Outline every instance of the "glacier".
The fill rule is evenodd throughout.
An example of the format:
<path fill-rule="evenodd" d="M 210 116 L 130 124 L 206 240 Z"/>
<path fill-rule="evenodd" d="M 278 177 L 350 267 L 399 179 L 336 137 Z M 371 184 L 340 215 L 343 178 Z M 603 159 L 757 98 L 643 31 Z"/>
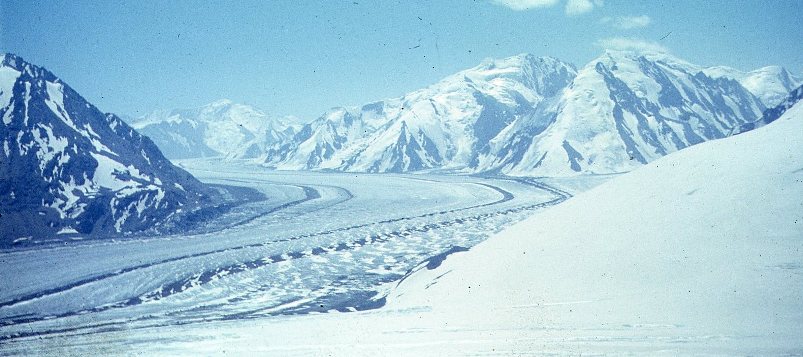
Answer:
<path fill-rule="evenodd" d="M 372 309 L 383 305 L 387 287 L 430 256 L 472 247 L 492 233 L 549 206 L 556 205 L 587 186 L 606 181 L 609 177 L 542 182 L 534 179 L 440 175 L 308 173 L 268 170 L 248 162 L 228 162 L 217 159 L 191 159 L 176 162 L 204 182 L 216 184 L 236 184 L 256 189 L 270 199 L 237 206 L 227 214 L 207 222 L 201 233 L 146 236 L 125 239 L 85 240 L 62 245 L 0 251 L 5 268 L 0 275 L 6 286 L 0 292 L 0 342 L 21 346 L 40 338 L 100 332 L 110 330 L 217 321 L 248 320 L 270 317 Z"/>
<path fill-rule="evenodd" d="M 800 200 L 802 97 L 798 78 L 774 66 L 747 73 L 722 67 L 704 68 L 666 54 L 607 51 L 580 69 L 553 58 L 524 54 L 504 59 L 489 59 L 422 90 L 357 107 L 334 108 L 312 122 L 272 117 L 255 108 L 224 99 L 198 108 L 161 111 L 138 119 L 102 113 L 53 74 L 6 54 L 0 67 L 1 175 L 0 353 L 5 355 L 56 354 L 262 354 L 295 355 L 605 354 L 625 351 L 647 354 L 796 354 L 801 347 Z"/>

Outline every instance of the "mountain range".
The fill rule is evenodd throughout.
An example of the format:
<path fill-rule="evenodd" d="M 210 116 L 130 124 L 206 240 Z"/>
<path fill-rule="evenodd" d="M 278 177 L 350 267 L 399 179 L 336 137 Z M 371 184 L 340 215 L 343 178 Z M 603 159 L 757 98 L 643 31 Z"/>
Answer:
<path fill-rule="evenodd" d="M 477 66 L 454 74 L 432 85 L 396 98 L 369 103 L 358 107 L 336 107 L 300 127 L 273 119 L 255 109 L 226 101 L 211 104 L 193 111 L 174 111 L 169 115 L 154 115 L 133 124 L 144 133 L 153 137 L 171 158 L 203 157 L 212 155 L 233 158 L 253 158 L 269 167 L 287 170 L 329 170 L 363 172 L 402 172 L 434 170 L 462 173 L 494 173 L 535 176 L 563 176 L 581 174 L 605 174 L 629 171 L 670 153 L 701 142 L 724 137 L 738 128 L 758 120 L 766 109 L 774 106 L 803 81 L 782 68 L 773 66 L 746 73 L 728 67 L 704 67 L 692 64 L 668 54 L 607 50 L 599 57 L 580 68 L 554 58 L 523 54 L 499 60 L 489 59 Z"/>
<path fill-rule="evenodd" d="M 140 134 L 115 115 L 103 113 L 55 75 L 12 54 L 4 54 L 0 59 L 0 146 L 0 231 L 0 246 L 28 241 L 80 235 L 112 235 L 133 233 L 161 226 L 168 226 L 182 215 L 210 200 L 216 193 L 183 170 L 170 163 L 151 140 Z"/>

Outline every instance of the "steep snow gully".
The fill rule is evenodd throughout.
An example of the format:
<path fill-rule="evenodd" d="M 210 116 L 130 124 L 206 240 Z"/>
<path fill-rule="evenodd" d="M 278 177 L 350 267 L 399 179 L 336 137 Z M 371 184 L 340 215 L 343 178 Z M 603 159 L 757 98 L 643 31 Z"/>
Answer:
<path fill-rule="evenodd" d="M 206 223 L 193 235 L 132 239 L 75 241 L 70 244 L 0 252 L 0 257 L 10 269 L 0 272 L 0 279 L 12 285 L 0 290 L 0 341 L 8 342 L 43 335 L 92 333 L 100 330 L 193 323 L 202 321 L 253 318 L 259 316 L 370 309 L 383 305 L 387 285 L 401 278 L 422 261 L 466 249 L 537 210 L 565 201 L 571 194 L 560 188 L 533 179 L 480 176 L 402 175 L 379 175 L 328 173 L 299 174 L 266 170 L 250 164 L 222 163 L 213 159 L 184 160 L 179 164 L 207 183 L 245 186 L 262 192 L 271 199 L 241 204 L 222 217 Z"/>

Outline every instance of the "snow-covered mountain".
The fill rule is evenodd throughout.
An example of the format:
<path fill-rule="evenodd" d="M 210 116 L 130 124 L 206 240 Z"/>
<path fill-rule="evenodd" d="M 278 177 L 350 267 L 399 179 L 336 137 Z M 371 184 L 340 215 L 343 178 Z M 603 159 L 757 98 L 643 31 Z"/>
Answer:
<path fill-rule="evenodd" d="M 744 72 L 730 67 L 720 66 L 703 69 L 707 75 L 715 78 L 722 77 L 736 80 L 752 93 L 759 98 L 766 107 L 770 108 L 777 105 L 786 98 L 790 91 L 803 84 L 803 78 L 796 77 L 783 68 L 778 66 L 769 66 L 752 71 Z"/>
<path fill-rule="evenodd" d="M 186 172 L 172 165 L 149 139 L 141 135 L 113 114 L 104 114 L 57 77 L 43 68 L 27 63 L 16 55 L 4 54 L 0 66 L 0 135 L 2 150 L 0 154 L 0 226 L 0 245 L 9 244 L 15 240 L 38 239 L 71 234 L 111 234 L 135 232 L 172 222 L 177 211 L 188 211 L 212 195 L 208 188 Z"/>
<path fill-rule="evenodd" d="M 346 171 L 389 172 L 444 169 L 467 173 L 494 172 L 516 175 L 572 175 L 580 173 L 608 173 L 628 171 L 670 153 L 707 140 L 724 137 L 735 127 L 757 120 L 766 107 L 758 97 L 772 97 L 776 77 L 755 75 L 750 77 L 753 93 L 738 81 L 723 75 L 707 76 L 707 69 L 664 54 L 606 51 L 603 55 L 578 70 L 571 65 L 552 58 L 524 54 L 501 60 L 487 60 L 479 66 L 457 73 L 431 86 L 394 99 L 375 102 L 356 108 L 335 108 L 305 126 L 289 141 L 267 153 L 266 165 L 282 169 L 330 169 Z"/>
<path fill-rule="evenodd" d="M 282 169 L 332 169 L 350 171 L 383 172 L 412 171 L 433 168 L 456 168 L 475 167 L 481 153 L 488 151 L 491 140 L 512 123 L 529 115 L 547 99 L 554 96 L 570 83 L 576 74 L 575 67 L 552 58 L 521 55 L 501 60 L 487 60 L 477 67 L 452 75 L 429 87 L 410 93 L 399 98 L 371 103 L 358 108 L 334 108 L 316 120 L 304 126 L 294 139 L 268 157 L 267 163 Z"/>
<path fill-rule="evenodd" d="M 266 152 L 275 146 L 290 139 L 300 126 L 291 118 L 274 118 L 253 107 L 223 99 L 198 108 L 187 109 L 159 110 L 140 118 L 133 119 L 130 124 L 139 131 L 152 139 L 168 158 L 175 159 L 220 156 L 231 158 L 264 158 Z"/>
<path fill-rule="evenodd" d="M 561 93 L 554 108 L 545 110 L 541 121 L 550 125 L 510 130 L 510 138 L 499 138 L 499 152 L 489 156 L 485 168 L 499 168 L 503 172 L 518 175 L 570 175 L 576 173 L 609 173 L 629 171 L 670 153 L 701 142 L 726 136 L 733 127 L 756 120 L 764 109 L 763 104 L 735 80 L 709 77 L 699 67 L 665 54 L 656 54 L 615 51 L 606 51 L 603 55 L 581 69 L 572 84 Z"/>

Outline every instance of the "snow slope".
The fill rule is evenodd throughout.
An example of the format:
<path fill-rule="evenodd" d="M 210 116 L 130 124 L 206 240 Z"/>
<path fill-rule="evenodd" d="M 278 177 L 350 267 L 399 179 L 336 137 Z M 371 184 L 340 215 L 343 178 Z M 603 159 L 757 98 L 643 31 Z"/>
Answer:
<path fill-rule="evenodd" d="M 143 117 L 132 120 L 131 125 L 143 134 L 151 138 L 170 159 L 178 159 L 223 156 L 229 158 L 259 158 L 264 161 L 266 151 L 273 146 L 290 139 L 297 130 L 299 126 L 293 118 L 274 118 L 253 107 L 223 99 L 198 108 L 157 111 Z"/>
<path fill-rule="evenodd" d="M 0 56 L 0 147 L 0 215 L 0 246 L 62 235 L 124 233 L 136 232 L 166 223 L 178 209 L 188 210 L 209 198 L 212 192 L 189 174 L 171 164 L 148 138 L 141 135 L 112 114 L 104 114 L 50 72 L 10 54 Z"/>

